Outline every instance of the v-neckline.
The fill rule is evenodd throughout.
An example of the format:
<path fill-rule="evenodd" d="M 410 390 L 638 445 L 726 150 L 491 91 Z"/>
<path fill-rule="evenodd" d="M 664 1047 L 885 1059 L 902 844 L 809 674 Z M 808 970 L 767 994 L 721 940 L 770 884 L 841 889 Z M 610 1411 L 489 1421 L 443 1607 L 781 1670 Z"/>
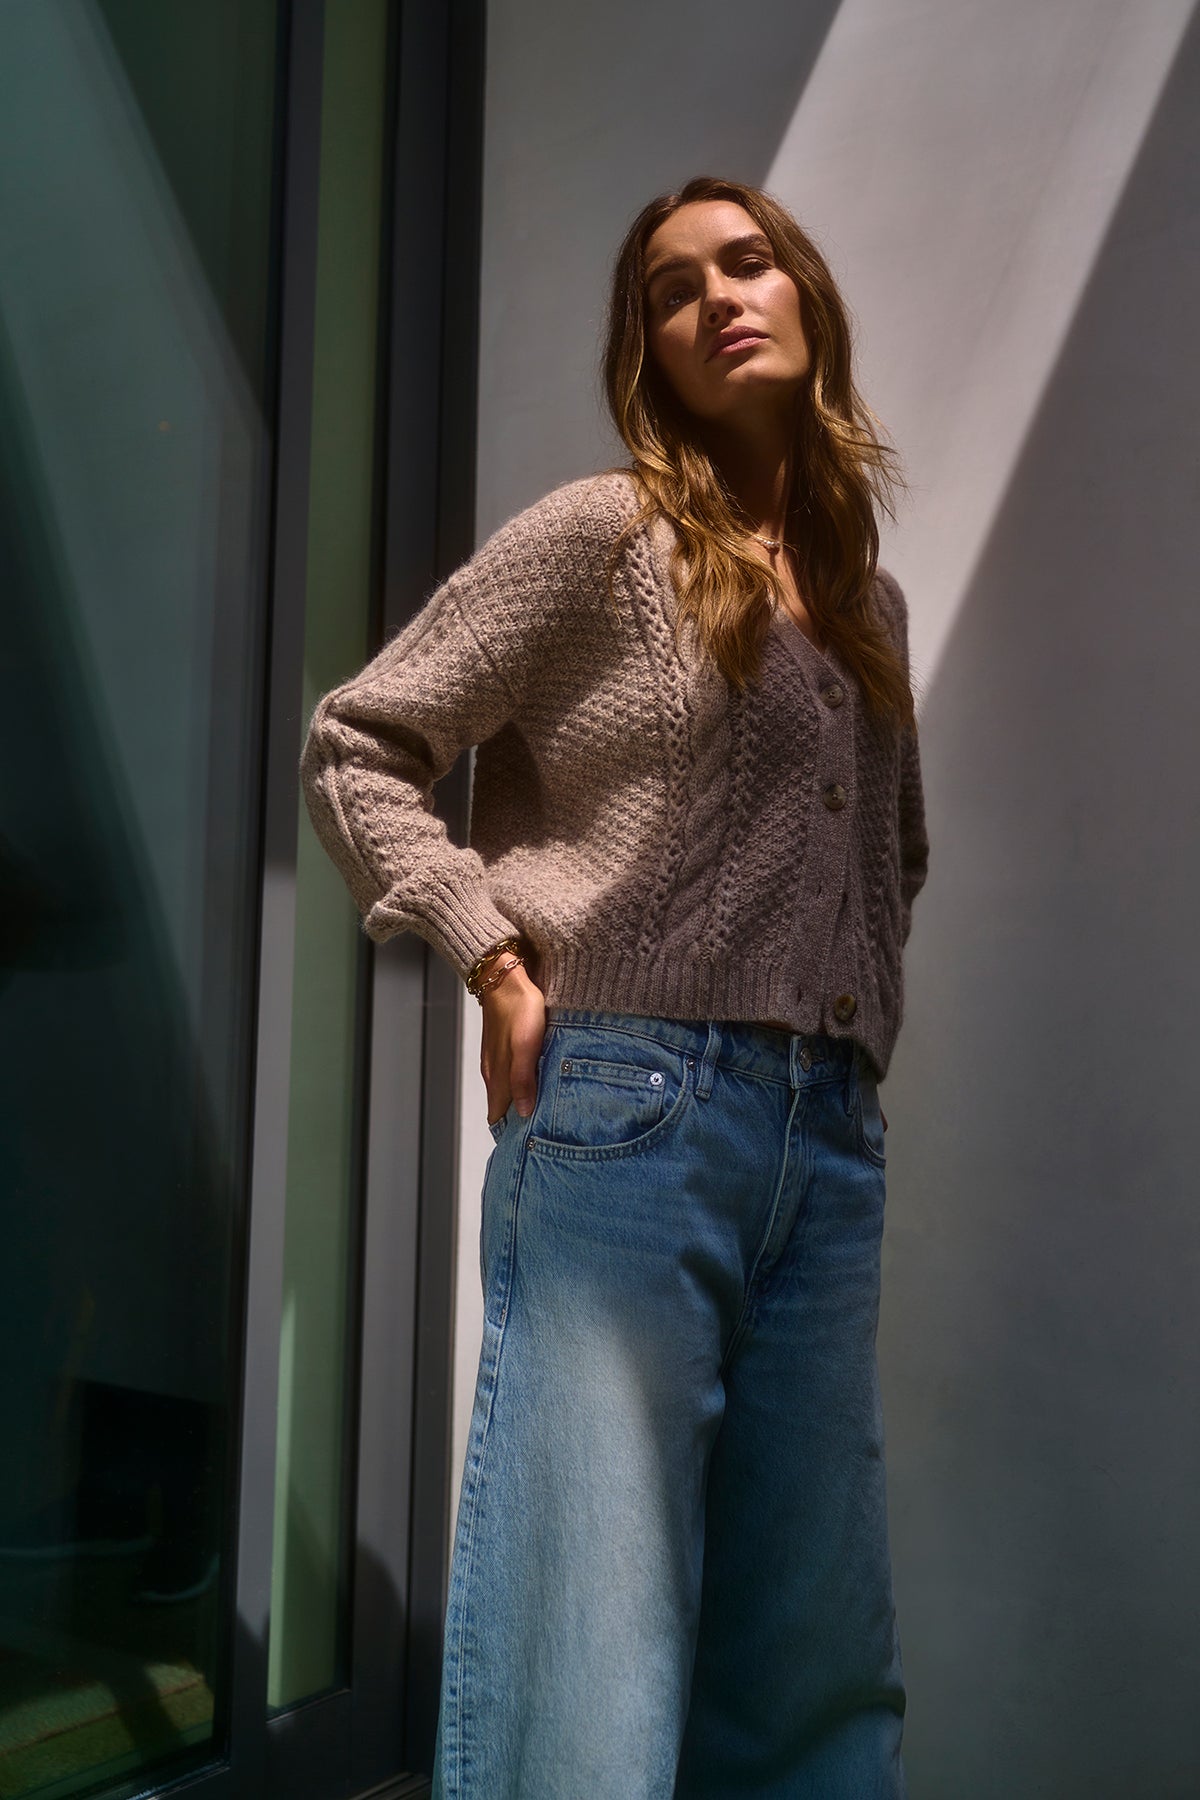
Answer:
<path fill-rule="evenodd" d="M 828 673 L 844 683 L 848 673 L 832 652 L 819 649 L 785 608 L 777 605 L 773 609 L 769 629 L 778 629 L 779 638 L 785 649 L 810 678 L 814 673 L 812 659 Z M 662 514 L 656 514 L 650 522 L 648 531 L 652 560 L 669 601 L 667 608 L 668 618 L 673 622 L 676 614 L 677 596 L 670 566 L 670 555 L 675 533 L 672 525 Z"/>
<path fill-rule="evenodd" d="M 802 628 L 785 607 L 777 604 L 773 609 L 771 626 L 778 629 L 781 640 L 798 662 L 806 667 L 806 654 L 816 658 L 826 669 L 840 674 L 841 670 L 832 652 L 819 648 Z"/>

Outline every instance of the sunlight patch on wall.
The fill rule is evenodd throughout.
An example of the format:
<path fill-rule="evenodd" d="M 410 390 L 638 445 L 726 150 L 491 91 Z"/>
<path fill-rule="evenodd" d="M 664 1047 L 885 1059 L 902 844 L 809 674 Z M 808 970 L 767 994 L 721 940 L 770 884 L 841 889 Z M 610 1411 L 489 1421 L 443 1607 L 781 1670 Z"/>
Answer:
<path fill-rule="evenodd" d="M 902 451 L 913 494 L 884 540 L 881 560 L 894 569 L 911 599 L 913 664 L 928 686 L 938 664 L 1193 10 L 1190 0 L 1070 0 L 1050 8 L 1031 0 L 1000 9 L 987 0 L 844 0 L 765 183 L 819 237 L 859 322 L 860 368 L 867 397 Z M 1130 354 L 1136 354 L 1137 320 L 1130 320 Z"/>

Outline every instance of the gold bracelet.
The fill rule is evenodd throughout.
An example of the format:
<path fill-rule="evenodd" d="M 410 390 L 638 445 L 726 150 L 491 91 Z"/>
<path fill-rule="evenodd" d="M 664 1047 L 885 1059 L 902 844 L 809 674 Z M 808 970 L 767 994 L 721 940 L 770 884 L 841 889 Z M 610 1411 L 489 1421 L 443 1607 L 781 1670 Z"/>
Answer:
<path fill-rule="evenodd" d="M 518 936 L 510 935 L 489 947 L 475 962 L 466 976 L 467 991 L 477 998 L 480 990 L 479 985 L 486 964 L 499 954 L 508 951 L 520 952 L 521 941 Z"/>
<path fill-rule="evenodd" d="M 505 976 L 515 968 L 524 966 L 524 957 L 516 955 L 485 977 L 478 983 L 476 995 L 482 1005 L 484 995 L 499 985 Z"/>

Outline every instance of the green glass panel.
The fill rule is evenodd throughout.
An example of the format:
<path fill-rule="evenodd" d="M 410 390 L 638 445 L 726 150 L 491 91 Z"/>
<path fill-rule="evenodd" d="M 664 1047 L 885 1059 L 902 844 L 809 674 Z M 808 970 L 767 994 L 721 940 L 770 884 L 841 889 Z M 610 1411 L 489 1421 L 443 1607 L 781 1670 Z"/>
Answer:
<path fill-rule="evenodd" d="M 4 1233 L 0 1283 L 0 1796 L 71 1795 L 129 1782 L 142 1789 L 219 1750 L 228 1700 L 228 1528 L 240 1370 L 234 1309 L 244 1217 L 254 991 L 256 846 L 270 457 L 267 422 L 276 87 L 276 9 L 273 1 L 5 0 L 0 15 L 0 693 L 8 752 L 0 802 L 0 1195 Z"/>
<path fill-rule="evenodd" d="M 356 1134 L 359 969 L 365 941 L 343 883 L 317 843 L 302 807 L 299 846 L 285 1255 L 269 1675 L 269 1703 L 280 1709 L 345 1679 L 348 1479 L 347 1359 L 350 1354 L 351 1229 L 357 1197 Z M 385 0 L 343 0 L 326 9 L 318 228 L 318 271 L 305 653 L 305 722 L 321 693 L 357 669 L 368 655 L 374 581 L 375 460 L 381 228 L 384 180 L 388 8 Z"/>

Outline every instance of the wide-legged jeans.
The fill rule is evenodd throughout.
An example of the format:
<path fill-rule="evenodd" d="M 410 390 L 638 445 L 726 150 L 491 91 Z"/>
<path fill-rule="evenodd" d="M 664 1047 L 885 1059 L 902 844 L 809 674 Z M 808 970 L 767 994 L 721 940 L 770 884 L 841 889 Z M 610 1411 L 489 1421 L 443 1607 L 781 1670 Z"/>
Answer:
<path fill-rule="evenodd" d="M 483 1198 L 484 1335 L 451 1570 L 434 1794 L 437 1800 L 874 1800 L 904 1795 L 900 1748 L 904 1693 L 891 1587 L 875 1342 L 885 1185 L 883 1127 L 871 1064 L 850 1042 L 756 1027 L 551 1009 L 532 1118 L 510 1113 L 495 1127 Z"/>

